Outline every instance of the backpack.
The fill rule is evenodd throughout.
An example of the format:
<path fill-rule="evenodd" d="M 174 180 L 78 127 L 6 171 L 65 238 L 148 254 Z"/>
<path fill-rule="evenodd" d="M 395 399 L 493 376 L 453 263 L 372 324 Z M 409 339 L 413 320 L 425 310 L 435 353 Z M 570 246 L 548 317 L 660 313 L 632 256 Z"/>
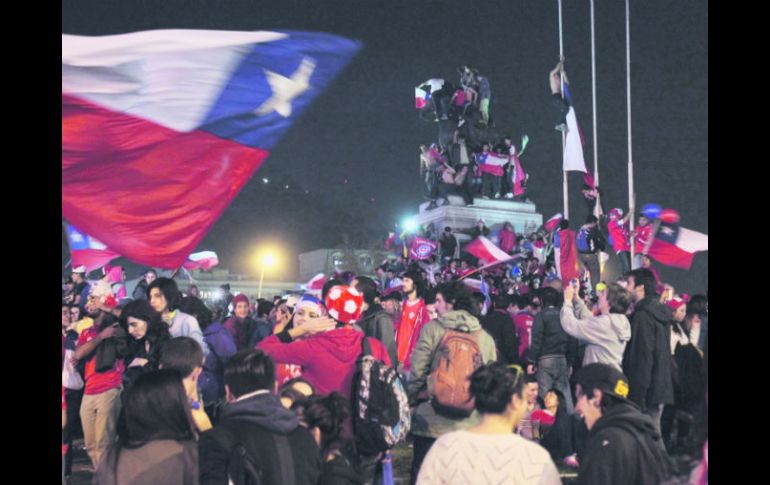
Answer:
<path fill-rule="evenodd" d="M 447 417 L 458 418 L 468 417 L 472 414 L 474 407 L 474 400 L 470 394 L 469 388 L 470 384 L 469 379 L 470 375 L 483 364 L 478 339 L 480 331 L 472 332 L 464 326 L 457 329 L 447 329 L 438 346 L 439 359 L 437 367 L 430 375 L 428 379 L 428 391 L 432 398 L 431 403 L 436 412 Z"/>
<path fill-rule="evenodd" d="M 362 354 L 357 360 L 352 389 L 352 403 L 354 436 L 357 450 L 361 455 L 374 455 L 392 448 L 405 437 L 411 427 L 411 417 L 407 395 L 398 373 L 392 368 L 372 356 L 371 348 L 367 336 L 362 339 Z"/>
<path fill-rule="evenodd" d="M 241 438 L 239 429 L 235 426 L 222 424 L 218 427 L 226 427 L 228 431 L 225 436 L 215 435 L 216 439 L 225 450 L 229 450 L 227 470 L 228 485 L 260 485 L 264 483 L 262 469 L 258 462 L 245 446 L 244 442 Z M 272 434 L 273 443 L 278 454 L 281 469 L 280 476 L 284 478 L 286 483 L 293 485 L 296 480 L 293 467 L 294 463 L 288 438 L 282 435 Z"/>
<path fill-rule="evenodd" d="M 585 253 L 591 253 L 589 242 L 589 235 L 587 229 L 580 229 L 577 235 L 576 240 L 576 245 L 578 252 Z"/>

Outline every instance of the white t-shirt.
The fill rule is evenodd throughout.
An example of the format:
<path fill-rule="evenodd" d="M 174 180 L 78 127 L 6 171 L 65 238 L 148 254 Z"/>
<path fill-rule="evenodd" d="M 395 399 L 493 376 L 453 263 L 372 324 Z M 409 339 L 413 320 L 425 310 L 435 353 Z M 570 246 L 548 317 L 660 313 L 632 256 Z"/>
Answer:
<path fill-rule="evenodd" d="M 416 485 L 456 485 L 478 484 L 554 485 L 562 483 L 558 472 L 547 451 L 539 445 L 512 433 L 503 435 L 485 435 L 472 433 L 468 431 L 456 431 L 441 436 L 430 449 L 420 469 Z"/>

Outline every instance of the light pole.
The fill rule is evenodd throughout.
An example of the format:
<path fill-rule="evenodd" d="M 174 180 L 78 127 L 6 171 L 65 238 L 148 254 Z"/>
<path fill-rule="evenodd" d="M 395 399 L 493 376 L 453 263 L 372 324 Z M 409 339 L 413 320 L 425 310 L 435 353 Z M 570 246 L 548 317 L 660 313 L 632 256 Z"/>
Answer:
<path fill-rule="evenodd" d="M 272 266 L 275 264 L 276 259 L 274 255 L 270 253 L 265 253 L 261 259 L 261 268 L 259 285 L 258 290 L 258 299 L 261 298 L 261 294 L 263 283 L 265 268 Z"/>

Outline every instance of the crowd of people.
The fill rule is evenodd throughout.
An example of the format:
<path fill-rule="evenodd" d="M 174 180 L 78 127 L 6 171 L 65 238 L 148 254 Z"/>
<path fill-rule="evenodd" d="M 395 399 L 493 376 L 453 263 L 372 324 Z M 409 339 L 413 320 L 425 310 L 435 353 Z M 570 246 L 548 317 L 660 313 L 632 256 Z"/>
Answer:
<path fill-rule="evenodd" d="M 427 197 L 430 201 L 429 209 L 437 208 L 439 199 L 445 204 L 449 204 L 448 195 L 456 193 L 462 196 L 466 206 L 473 206 L 474 198 L 526 200 L 526 185 L 527 177 L 519 161 L 528 141 L 527 136 L 523 137 L 521 146 L 517 149 L 510 135 L 498 136 L 490 127 L 492 123 L 489 112 L 491 92 L 488 78 L 474 68 L 464 65 L 457 68 L 460 77 L 457 86 L 445 79 L 430 79 L 416 88 L 420 113 L 431 113 L 439 123 L 438 139 L 435 143 L 420 146 L 420 173 L 426 185 Z"/>
<path fill-rule="evenodd" d="M 605 246 L 603 230 L 609 224 L 609 240 L 623 219 L 618 209 L 600 222 L 590 215 L 583 228 L 583 272 L 570 279 L 555 262 L 554 250 L 570 223 L 519 237 L 508 223 L 495 234 L 482 222 L 463 232 L 472 238 L 489 237 L 514 259 L 495 266 L 464 251 L 450 227 L 438 236 L 431 226 L 421 229 L 420 236 L 436 239 L 439 249 L 428 260 L 416 261 L 399 253 L 382 264 L 371 277 L 346 272 L 333 275 L 321 291 L 277 296 L 271 301 L 226 292 L 216 303 L 201 301 L 194 285 L 181 292 L 176 281 L 148 270 L 129 298 L 125 293 L 124 277 L 109 283 L 122 270 L 110 267 L 103 278 L 89 281 L 83 267 L 74 269 L 62 291 L 63 479 L 72 473 L 72 440 L 82 433 L 96 483 L 381 483 L 392 473 L 390 447 L 406 440 L 412 452 L 411 483 L 561 483 L 556 465 L 578 469 L 578 484 L 661 483 L 676 473 L 670 454 L 702 455 L 707 435 L 708 308 L 706 295 L 688 295 L 659 280 L 645 257 L 611 282 L 603 278 L 598 255 Z M 702 464 L 691 475 L 700 484 L 708 466 Z"/>
<path fill-rule="evenodd" d="M 77 267 L 64 280 L 62 295 L 62 483 L 72 474 L 73 441 L 82 435 L 96 484 L 393 484 L 393 446 L 405 444 L 411 451 L 410 484 L 516 483 L 561 484 L 559 468 L 575 468 L 579 484 L 707 483 L 708 295 L 690 295 L 662 281 L 647 254 L 653 229 L 649 215 L 642 214 L 634 231 L 627 230 L 634 210 L 611 209 L 604 217 L 598 187 L 587 185 L 582 189 L 590 214 L 576 232 L 558 216 L 528 234 L 517 234 L 510 222 L 491 229 L 481 218 L 474 227 L 438 230 L 431 224 L 400 237 L 394 252 L 371 275 L 337 272 L 318 290 L 285 293 L 269 300 L 231 293 L 227 284 L 216 301 L 203 301 L 195 284 L 181 291 L 176 281 L 148 268 L 129 296 L 124 269 L 107 265 L 98 279 L 88 280 L 85 266 Z M 528 138 L 517 149 L 510 136 L 492 140 L 489 80 L 470 66 L 459 67 L 460 85 L 432 78 L 416 89 L 426 95 L 417 108 L 433 112 L 439 125 L 439 141 L 421 148 L 420 167 L 432 209 L 456 192 L 471 206 L 475 198 L 526 200 L 526 176 L 519 161 Z M 564 131 L 569 102 L 562 94 L 562 62 L 550 74 L 552 95 L 561 113 L 555 129 Z M 683 453 L 701 461 L 684 477 L 671 456 Z M 470 249 L 475 242 L 494 245 L 500 257 Z M 618 260 L 619 276 L 608 278 L 609 252 Z M 416 239 L 433 245 L 417 254 L 409 250 Z M 472 242 L 463 247 L 457 235 Z"/>

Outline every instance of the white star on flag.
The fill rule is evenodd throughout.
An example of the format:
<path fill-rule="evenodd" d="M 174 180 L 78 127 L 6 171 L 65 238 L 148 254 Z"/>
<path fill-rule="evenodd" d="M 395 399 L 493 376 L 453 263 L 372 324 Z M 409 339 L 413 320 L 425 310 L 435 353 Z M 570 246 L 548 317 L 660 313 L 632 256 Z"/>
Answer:
<path fill-rule="evenodd" d="M 663 227 L 662 229 L 661 227 L 661 232 L 662 232 L 669 236 L 673 235 L 674 232 L 672 228 L 668 227 Z"/>
<path fill-rule="evenodd" d="M 266 115 L 274 111 L 286 118 L 290 116 L 292 111 L 291 102 L 295 98 L 310 88 L 309 80 L 315 68 L 315 62 L 310 59 L 305 57 L 290 78 L 284 76 L 268 70 L 264 69 L 265 75 L 272 92 L 272 96 L 253 112 L 260 116 Z"/>

